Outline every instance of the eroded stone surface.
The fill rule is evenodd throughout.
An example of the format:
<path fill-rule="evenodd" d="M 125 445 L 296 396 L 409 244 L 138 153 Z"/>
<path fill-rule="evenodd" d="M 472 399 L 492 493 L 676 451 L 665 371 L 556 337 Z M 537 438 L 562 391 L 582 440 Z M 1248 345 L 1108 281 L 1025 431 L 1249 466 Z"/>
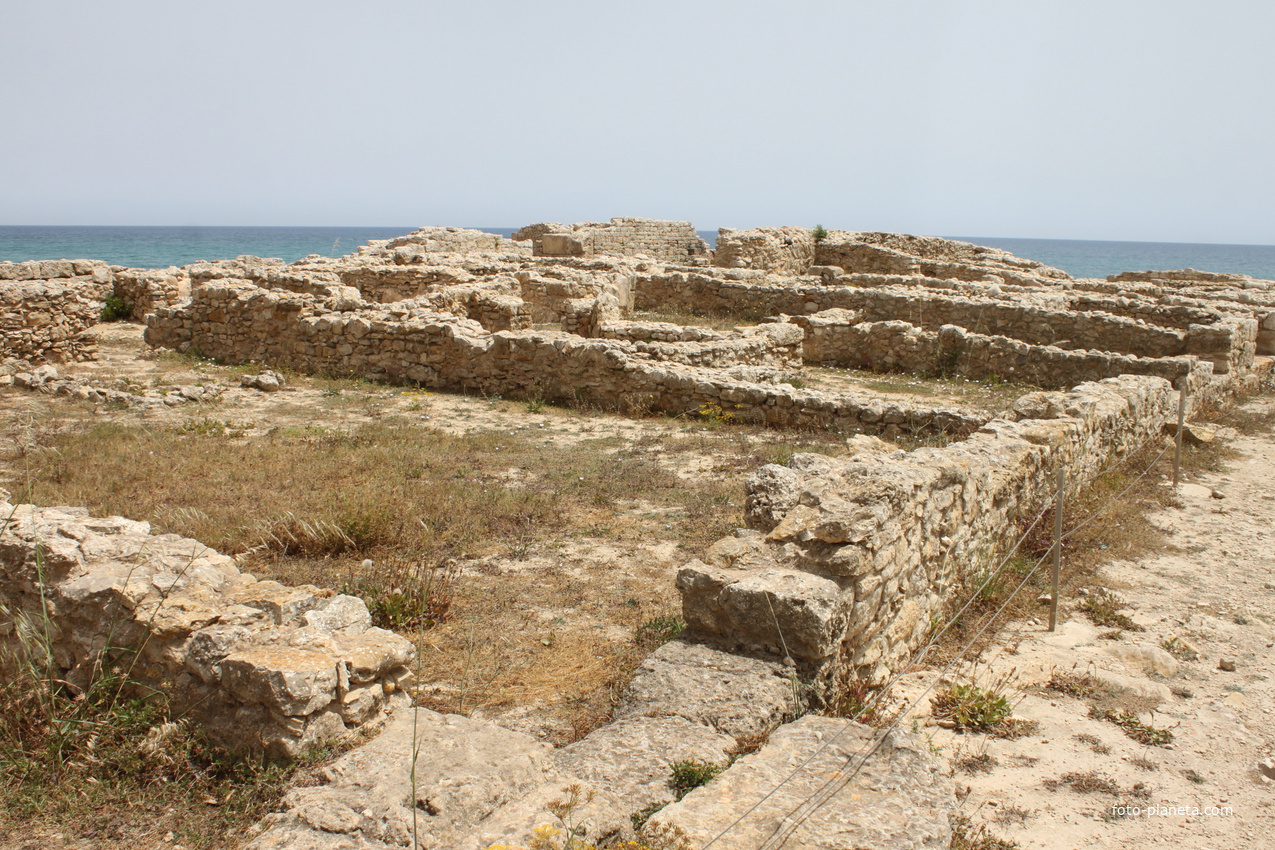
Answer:
<path fill-rule="evenodd" d="M 780 830 L 791 824 L 797 825 L 783 846 L 795 850 L 832 850 L 851 847 L 861 850 L 905 850 L 927 848 L 947 850 L 950 840 L 949 815 L 957 808 L 952 785 L 920 741 L 905 733 L 893 732 L 850 781 L 843 781 L 851 768 L 856 767 L 877 732 L 853 721 L 811 716 L 779 728 L 757 753 L 743 757 L 713 781 L 652 816 L 651 825 L 679 828 L 696 848 L 716 839 L 716 846 L 747 850 L 761 847 Z M 827 794 L 824 804 L 812 807 L 807 802 Z"/>
<path fill-rule="evenodd" d="M 795 672 L 778 661 L 767 661 L 717 650 L 707 646 L 675 639 L 661 647 L 640 665 L 616 712 L 618 718 L 671 715 L 678 716 L 706 725 L 737 738 L 748 738 L 764 734 L 786 719 L 800 713 L 800 695 L 795 682 Z"/>
<path fill-rule="evenodd" d="M 264 750 L 275 756 L 291 756 L 307 744 L 342 735 L 377 718 L 415 655 L 411 643 L 390 632 L 372 627 L 363 601 L 311 587 L 290 587 L 241 574 L 232 560 L 190 539 L 150 533 L 150 525 L 117 517 L 94 518 L 81 508 L 44 508 L 0 502 L 0 517 L 7 517 L 0 539 L 0 648 L 20 657 L 41 642 L 22 639 L 25 632 L 48 633 L 53 660 L 72 687 L 86 688 L 94 671 L 123 652 L 137 651 L 137 664 L 129 663 L 139 681 L 165 692 L 175 713 L 188 712 L 201 720 L 212 735 L 230 748 Z"/>
<path fill-rule="evenodd" d="M 560 769 L 589 783 L 618 810 L 636 812 L 652 804 L 672 802 L 676 797 L 669 783 L 673 764 L 689 760 L 725 766 L 736 743 L 735 738 L 676 715 L 648 716 L 630 715 L 595 731 L 581 740 L 555 752 L 554 757 Z"/>
<path fill-rule="evenodd" d="M 284 800 L 282 812 L 267 819 L 267 830 L 247 845 L 245 850 L 269 850 L 273 848 L 425 848 L 479 850 L 499 841 L 526 843 L 537 825 L 557 822 L 546 806 L 551 800 L 566 799 L 577 780 L 555 767 L 551 746 L 487 722 L 402 706 L 375 740 L 345 755 L 321 770 L 320 785 L 292 789 Z M 576 814 L 591 840 L 631 831 L 627 816 L 596 801 L 580 806 Z M 593 789 L 584 784 L 582 794 Z"/>

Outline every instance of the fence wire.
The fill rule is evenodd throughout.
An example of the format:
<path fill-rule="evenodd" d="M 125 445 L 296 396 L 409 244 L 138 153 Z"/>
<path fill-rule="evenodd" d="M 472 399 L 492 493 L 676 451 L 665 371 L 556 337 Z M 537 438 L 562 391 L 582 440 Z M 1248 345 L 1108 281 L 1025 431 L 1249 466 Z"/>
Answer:
<path fill-rule="evenodd" d="M 787 813 L 760 850 L 779 850 L 801 825 L 855 778 L 867 762 L 904 718 L 948 676 L 1024 588 L 1053 552 L 1051 547 L 1034 564 L 1014 589 L 920 694 L 901 708 L 893 721 L 852 754 L 845 758 L 846 768 L 835 772 L 831 779 Z M 911 658 L 906 666 L 877 691 L 847 722 L 842 730 L 824 741 L 772 789 L 729 824 L 700 849 L 707 850 L 716 845 L 754 812 L 788 785 L 814 761 L 836 743 L 850 728 L 850 723 L 868 714 L 887 697 L 890 689 L 921 664 L 926 656 L 981 596 L 988 586 L 1005 572 L 1010 562 L 1050 509 L 1057 507 L 1058 493 L 1044 505 L 999 563 L 959 609 Z M 1129 485 L 1107 500 L 1079 524 L 1066 532 L 1055 545 L 1061 546 L 1064 541 L 1095 520 L 1118 502 L 1151 472 L 1168 451 L 1167 445 L 1148 464 Z M 1162 435 L 1156 433 L 1119 461 L 1092 475 L 1068 484 L 1063 493 L 1073 492 L 1122 466 Z"/>

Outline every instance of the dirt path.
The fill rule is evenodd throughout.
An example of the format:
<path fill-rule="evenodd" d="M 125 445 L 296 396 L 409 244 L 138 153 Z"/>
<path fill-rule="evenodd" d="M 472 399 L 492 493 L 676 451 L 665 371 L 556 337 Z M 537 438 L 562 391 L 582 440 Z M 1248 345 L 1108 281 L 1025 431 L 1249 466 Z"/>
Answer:
<path fill-rule="evenodd" d="M 1263 778 L 1256 763 L 1275 754 L 1275 546 L 1275 435 L 1232 435 L 1231 444 L 1242 456 L 1221 473 L 1199 476 L 1182 487 L 1179 507 L 1157 512 L 1152 520 L 1169 534 L 1171 544 L 1162 554 L 1134 563 L 1117 561 L 1103 568 L 1099 579 L 1126 603 L 1122 609 L 1142 631 L 1128 630 L 1112 641 L 1072 604 L 1052 635 L 1043 624 L 1015 624 L 1003 634 L 979 680 L 1012 674 L 1024 695 L 1014 715 L 1040 723 L 1040 733 L 1012 740 L 961 734 L 933 726 L 922 728 L 950 760 L 969 815 L 1025 848 L 1125 848 L 1173 845 L 1194 850 L 1275 847 L 1275 783 Z M 1169 747 L 1139 744 L 1113 722 L 1089 716 L 1095 699 L 1102 708 L 1131 711 L 1143 723 L 1173 733 Z M 1056 672 L 1098 690 L 1085 699 L 1046 687 Z M 1269 396 L 1249 404 L 1249 410 L 1275 415 L 1275 402 Z"/>

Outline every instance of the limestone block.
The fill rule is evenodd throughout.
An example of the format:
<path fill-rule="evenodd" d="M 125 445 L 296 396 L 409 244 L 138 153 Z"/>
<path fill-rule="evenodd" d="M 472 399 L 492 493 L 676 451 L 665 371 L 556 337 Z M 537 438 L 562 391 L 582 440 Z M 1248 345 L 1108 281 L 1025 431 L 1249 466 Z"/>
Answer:
<path fill-rule="evenodd" d="M 394 672 L 410 664 L 415 659 L 415 648 L 410 641 L 388 630 L 372 627 L 356 633 L 347 632 L 334 635 L 335 651 L 343 661 L 350 683 L 363 683 Z"/>
<path fill-rule="evenodd" d="M 617 809 L 638 811 L 654 803 L 673 802 L 674 794 L 669 785 L 672 764 L 688 760 L 725 766 L 736 743 L 733 737 L 679 716 L 645 716 L 632 715 L 597 729 L 581 740 L 554 752 L 554 759 L 560 771 L 582 779 L 601 791 Z"/>
<path fill-rule="evenodd" d="M 705 725 L 737 738 L 761 735 L 802 710 L 799 694 L 794 692 L 794 670 L 775 661 L 728 653 L 682 638 L 665 644 L 643 662 L 626 690 L 616 711 L 617 719 L 641 716 L 675 715 Z"/>
<path fill-rule="evenodd" d="M 792 470 L 775 464 L 767 464 L 749 475 L 746 480 L 745 521 L 748 527 L 769 532 L 780 522 L 784 515 L 796 505 L 800 495 L 800 476 Z"/>
<path fill-rule="evenodd" d="M 351 634 L 361 634 L 371 628 L 371 616 L 364 601 L 360 598 L 346 595 L 338 595 L 321 603 L 320 607 L 305 612 L 302 616 L 305 624 L 323 633 L 343 632 Z"/>
<path fill-rule="evenodd" d="M 248 703 L 258 703 L 288 716 L 308 715 L 330 704 L 336 697 L 339 675 L 335 660 L 330 653 L 308 648 L 282 645 L 249 646 L 232 652 L 221 661 L 223 687 L 238 700 Z"/>
<path fill-rule="evenodd" d="M 654 815 L 649 825 L 681 828 L 696 848 L 716 839 L 719 845 L 744 850 L 771 846 L 770 839 L 779 829 L 796 824 L 783 846 L 794 850 L 851 847 L 867 850 L 946 850 L 951 840 L 949 817 L 957 809 L 953 786 L 921 742 L 904 732 L 892 732 L 865 762 L 862 758 L 874 741 L 875 730 L 852 721 L 810 716 L 778 728 L 759 752 L 743 757 L 711 782 Z M 802 808 L 809 799 L 829 793 L 827 802 L 810 812 Z"/>
<path fill-rule="evenodd" d="M 265 611 L 279 625 L 297 622 L 304 613 L 320 606 L 321 602 L 316 588 L 310 586 L 290 587 L 271 581 L 261 581 L 242 586 L 233 597 L 234 602 Z"/>
<path fill-rule="evenodd" d="M 1170 653 L 1159 647 L 1153 646 L 1133 646 L 1118 644 L 1107 648 L 1108 652 L 1131 668 L 1164 676 L 1173 676 L 1178 672 L 1180 664 Z"/>
<path fill-rule="evenodd" d="M 417 824 L 421 848 L 479 850 L 478 825 L 498 819 L 502 810 L 558 779 L 547 747 L 526 736 L 488 723 L 424 710 L 400 709 L 377 739 L 344 755 L 321 772 L 322 784 L 291 790 L 284 799 L 284 813 L 273 816 L 270 828 L 247 844 L 245 850 L 346 847 L 383 847 L 404 848 L 413 846 L 413 821 Z M 546 811 L 542 823 L 555 822 Z M 535 820 L 522 825 L 528 834 Z"/>

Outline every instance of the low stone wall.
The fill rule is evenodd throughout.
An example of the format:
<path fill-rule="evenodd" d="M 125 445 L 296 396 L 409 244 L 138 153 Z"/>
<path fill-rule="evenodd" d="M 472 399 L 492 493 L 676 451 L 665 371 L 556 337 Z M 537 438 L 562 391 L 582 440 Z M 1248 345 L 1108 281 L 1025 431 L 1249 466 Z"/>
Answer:
<path fill-rule="evenodd" d="M 49 362 L 57 363 L 93 359 L 97 341 L 87 330 L 98 322 L 105 298 L 111 291 L 111 270 L 104 262 L 89 260 L 60 260 L 17 263 L 0 263 L 0 359 L 16 358 L 36 363 Z"/>
<path fill-rule="evenodd" d="M 1175 270 L 1153 270 L 1137 272 L 1131 271 L 1107 276 L 1106 280 L 1110 282 L 1159 282 L 1163 281 L 1188 282 L 1204 282 L 1234 284 L 1242 284 L 1254 281 L 1252 277 L 1244 274 L 1207 272 L 1188 268 Z"/>
<path fill-rule="evenodd" d="M 81 692 L 112 665 L 130 671 L 129 676 L 166 700 L 173 714 L 198 717 L 216 741 L 234 750 L 254 750 L 289 758 L 307 745 L 342 735 L 378 717 L 408 677 L 414 649 L 407 640 L 373 626 L 363 600 L 307 586 L 288 587 L 240 573 L 232 560 L 191 539 L 151 534 L 149 524 L 116 517 L 95 518 L 78 508 L 44 508 L 0 502 L 0 516 L 5 517 L 0 547 L 0 675 L 13 675 L 6 666 L 30 657 L 41 668 L 50 662 L 59 678 Z"/>
<path fill-rule="evenodd" d="M 720 334 L 716 338 L 702 337 L 698 339 L 670 341 L 632 339 L 634 351 L 660 361 L 715 368 L 740 365 L 769 367 L 784 370 L 797 370 L 803 365 L 802 351 L 803 335 L 797 326 L 774 323 L 727 334 Z M 604 323 L 600 338 L 622 338 L 609 336 L 619 322 Z"/>
<path fill-rule="evenodd" d="M 959 376 L 972 379 L 1000 378 L 1055 389 L 1126 374 L 1154 375 L 1174 382 L 1187 378 L 1189 390 L 1203 387 L 1213 374 L 1213 364 L 1194 357 L 1145 358 L 1102 351 L 1073 351 L 1050 346 L 1033 345 L 1005 337 L 972 333 L 953 325 L 945 325 L 935 332 L 902 321 L 862 322 L 854 311 L 833 310 L 788 319 L 804 329 L 803 355 L 807 363 L 880 371 L 902 371 Z"/>
<path fill-rule="evenodd" d="M 1004 336 L 1035 345 L 1049 345 L 1069 350 L 1098 350 L 1156 358 L 1195 354 L 1213 362 L 1218 373 L 1251 365 L 1258 327 L 1254 320 L 1216 314 L 1214 324 L 1190 324 L 1185 328 L 1165 327 L 1104 312 L 1080 312 L 1016 303 L 1007 299 L 954 294 L 911 286 L 895 286 L 889 277 L 858 278 L 880 285 L 873 287 L 826 285 L 802 281 L 779 283 L 763 279 L 737 280 L 689 270 L 664 271 L 639 275 L 635 283 L 636 309 L 678 310 L 699 315 L 762 318 L 779 314 L 802 315 L 837 308 L 856 311 L 868 322 L 902 320 L 932 330 L 951 324 L 981 334 Z"/>
<path fill-rule="evenodd" d="M 190 297 L 190 275 L 185 269 L 174 267 L 166 269 L 148 269 L 113 267 L 113 294 L 131 308 L 130 318 L 140 320 L 159 307 L 172 305 Z"/>
<path fill-rule="evenodd" d="M 409 234 L 387 240 L 373 240 L 360 247 L 353 256 L 381 258 L 400 264 L 416 264 L 426 255 L 438 253 L 462 254 L 495 252 L 516 254 L 527 256 L 531 255 L 531 244 L 512 241 L 498 235 L 478 230 L 454 227 L 423 227 Z"/>
<path fill-rule="evenodd" d="M 1159 434 L 1163 425 L 1176 415 L 1176 392 L 1162 378 L 1126 376 L 1079 386 L 1070 392 L 1034 393 L 1019 400 L 1011 417 L 994 420 L 966 440 L 939 449 L 923 448 L 906 453 L 867 449 L 847 459 L 808 454 L 795 456 L 787 466 L 765 465 L 747 482 L 746 531 L 719 541 L 678 573 L 684 618 L 691 632 L 740 649 L 790 655 L 819 697 L 830 695 L 850 677 L 884 678 L 918 647 L 954 596 L 1022 532 L 1022 523 L 1051 498 L 1057 469 L 1067 469 L 1069 482 L 1088 475 Z"/>
<path fill-rule="evenodd" d="M 586 222 L 567 226 L 545 223 L 524 227 L 514 237 L 531 238 L 534 256 L 555 257 L 631 256 L 640 254 L 656 260 L 685 263 L 709 255 L 708 245 L 697 234 L 691 222 L 635 218 L 613 218 L 607 223 Z"/>
<path fill-rule="evenodd" d="M 889 403 L 873 397 L 855 397 L 735 379 L 713 369 L 696 368 L 677 361 L 692 359 L 713 367 L 735 365 L 741 352 L 727 349 L 719 360 L 701 343 L 685 343 L 692 348 L 664 351 L 671 343 L 648 343 L 645 353 L 634 342 L 585 338 L 558 332 L 505 331 L 489 333 L 475 322 L 399 304 L 390 310 L 331 312 L 314 296 L 259 288 L 245 281 L 214 281 L 195 288 L 190 303 L 159 310 L 147 319 L 146 342 L 183 351 L 193 346 L 207 356 L 233 363 L 256 361 L 312 372 L 359 375 L 369 378 L 443 388 L 566 401 L 586 401 L 621 410 L 692 414 L 711 405 L 738 419 L 778 426 L 876 432 L 890 427 L 908 433 L 968 433 L 990 418 L 990 414 Z M 796 340 L 792 332 L 773 327 L 755 332 L 766 347 L 792 347 Z"/>
<path fill-rule="evenodd" d="M 814 265 L 836 267 L 848 273 L 857 273 L 912 276 L 921 274 L 921 263 L 914 257 L 884 246 L 874 245 L 851 238 L 839 238 L 842 234 L 835 234 L 817 244 L 814 254 Z"/>
<path fill-rule="evenodd" d="M 1071 278 L 1064 272 L 1001 250 L 946 239 L 877 232 L 826 231 L 824 237 L 816 243 L 812 229 L 797 227 L 747 229 L 747 231 L 723 229 L 719 233 L 714 264 L 721 267 L 765 270 L 784 275 L 805 275 L 821 267 L 842 269 L 845 273 L 933 277 L 946 280 L 1001 282 L 1038 285 L 1042 280 L 1067 281 Z"/>

